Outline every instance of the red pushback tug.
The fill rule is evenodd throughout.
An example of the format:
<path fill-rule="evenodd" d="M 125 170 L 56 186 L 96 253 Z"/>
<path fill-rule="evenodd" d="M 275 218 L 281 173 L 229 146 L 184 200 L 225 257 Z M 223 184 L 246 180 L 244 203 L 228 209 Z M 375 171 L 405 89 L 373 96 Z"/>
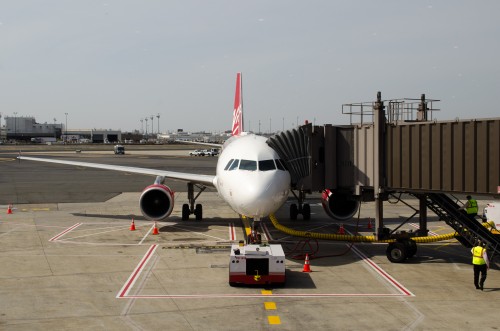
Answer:
<path fill-rule="evenodd" d="M 285 255 L 281 245 L 256 245 L 258 244 L 243 245 L 241 242 L 240 245 L 232 245 L 231 250 L 229 268 L 229 285 L 234 286 L 239 284 L 252 285 L 272 285 L 283 286 L 286 280 L 285 273 Z"/>

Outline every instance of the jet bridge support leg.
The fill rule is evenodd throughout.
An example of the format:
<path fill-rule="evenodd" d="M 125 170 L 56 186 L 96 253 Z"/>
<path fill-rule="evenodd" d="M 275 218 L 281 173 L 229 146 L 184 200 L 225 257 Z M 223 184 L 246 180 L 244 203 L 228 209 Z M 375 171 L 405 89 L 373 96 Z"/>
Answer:
<path fill-rule="evenodd" d="M 377 235 L 378 239 L 385 239 L 384 227 L 383 220 L 383 201 L 379 194 L 378 196 L 375 200 L 375 228 L 377 232 Z"/>
<path fill-rule="evenodd" d="M 421 236 L 427 236 L 429 231 L 427 227 L 427 200 L 425 195 L 421 195 L 420 197 L 419 195 L 419 226 L 418 235 Z"/>

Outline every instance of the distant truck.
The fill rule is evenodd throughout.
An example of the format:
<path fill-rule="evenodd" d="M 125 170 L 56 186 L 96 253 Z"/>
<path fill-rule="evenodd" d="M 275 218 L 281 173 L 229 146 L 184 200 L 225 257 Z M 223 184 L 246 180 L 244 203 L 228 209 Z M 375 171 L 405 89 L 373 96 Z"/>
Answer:
<path fill-rule="evenodd" d="M 219 149 L 215 148 L 211 148 L 213 149 L 205 150 L 205 155 L 212 156 L 217 156 L 219 153 Z"/>
<path fill-rule="evenodd" d="M 188 154 L 191 156 L 205 156 L 205 151 L 203 150 L 195 150 L 191 152 Z"/>
<path fill-rule="evenodd" d="M 193 151 L 188 154 L 191 156 L 216 156 L 219 154 L 219 150 L 216 148 L 211 148 L 213 149 L 197 150 Z"/>
<path fill-rule="evenodd" d="M 125 154 L 125 150 L 124 146 L 120 145 L 115 145 L 114 148 L 114 154 L 121 154 L 121 155 Z"/>

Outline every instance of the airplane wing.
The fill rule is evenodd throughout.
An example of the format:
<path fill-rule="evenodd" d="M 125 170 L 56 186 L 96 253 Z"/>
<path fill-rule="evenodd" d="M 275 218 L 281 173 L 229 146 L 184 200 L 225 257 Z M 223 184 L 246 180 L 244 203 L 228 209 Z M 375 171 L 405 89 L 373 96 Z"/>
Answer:
<path fill-rule="evenodd" d="M 84 162 L 62 160 L 32 157 L 18 156 L 18 159 L 22 160 L 26 160 L 44 162 L 70 165 L 93 168 L 126 172 L 147 175 L 158 176 L 190 182 L 215 187 L 216 176 L 208 175 L 185 173 L 168 171 L 162 170 L 133 167 L 123 166 L 104 164 Z"/>

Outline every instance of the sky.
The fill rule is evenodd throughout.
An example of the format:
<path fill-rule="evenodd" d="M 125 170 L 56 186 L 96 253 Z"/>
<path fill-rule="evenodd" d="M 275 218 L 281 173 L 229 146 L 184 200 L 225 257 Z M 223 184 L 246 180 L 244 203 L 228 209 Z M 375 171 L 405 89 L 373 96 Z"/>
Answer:
<path fill-rule="evenodd" d="M 151 115 L 155 132 L 159 131 L 223 131 L 231 128 L 236 73 L 242 71 L 245 130 L 268 132 L 291 128 L 308 120 L 316 124 L 349 124 L 350 117 L 342 112 L 342 104 L 374 101 L 379 90 L 383 99 L 418 98 L 425 92 L 427 98 L 441 100 L 433 107 L 441 109 L 433 115 L 438 120 L 500 117 L 497 99 L 500 90 L 500 2 L 495 0 L 475 1 L 454 0 L 426 1 L 319 0 L 315 1 L 275 0 L 238 1 L 234 0 L 110 0 L 106 1 L 6 0 L 0 2 L 0 108 L 3 126 L 5 116 L 32 116 L 40 123 L 67 123 L 68 129 L 119 129 L 127 131 L 151 129 Z"/>

